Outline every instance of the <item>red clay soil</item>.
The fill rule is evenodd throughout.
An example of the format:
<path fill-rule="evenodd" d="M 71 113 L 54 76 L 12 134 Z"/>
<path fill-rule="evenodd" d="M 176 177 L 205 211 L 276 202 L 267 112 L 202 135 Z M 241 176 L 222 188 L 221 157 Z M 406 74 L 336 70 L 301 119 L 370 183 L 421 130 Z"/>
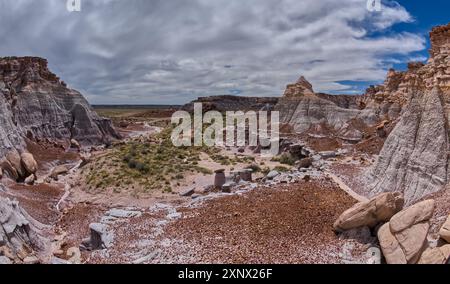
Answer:
<path fill-rule="evenodd" d="M 67 233 L 66 243 L 66 247 L 69 248 L 74 246 L 77 247 L 80 245 L 83 239 L 89 237 L 90 234 L 89 229 L 89 224 L 93 223 L 98 222 L 103 215 L 106 209 L 101 207 L 90 204 L 79 203 L 74 205 L 73 207 L 67 210 L 58 223 L 60 229 Z"/>
<path fill-rule="evenodd" d="M 316 138 L 305 135 L 303 139 L 311 149 L 318 152 L 327 151 L 335 151 L 341 148 L 342 147 L 342 143 L 336 138 L 328 137 L 320 138 Z"/>
<path fill-rule="evenodd" d="M 67 151 L 60 147 L 56 147 L 51 144 L 43 142 L 38 143 L 27 140 L 27 148 L 30 153 L 32 153 L 35 159 L 38 163 L 39 173 L 46 172 L 46 170 L 49 170 L 49 164 L 53 163 L 64 164 L 70 163 L 79 159 L 79 154 L 74 151 Z"/>
<path fill-rule="evenodd" d="M 7 184 L 9 191 L 3 195 L 12 199 L 17 199 L 22 207 L 23 207 L 28 214 L 41 223 L 49 225 L 54 224 L 59 218 L 60 214 L 55 207 L 56 204 L 63 194 L 63 190 L 55 186 L 44 184 L 29 186 L 11 182 Z"/>
<path fill-rule="evenodd" d="M 182 239 L 189 249 L 188 253 L 193 254 L 192 262 L 201 263 L 312 263 L 338 263 L 337 255 L 339 250 L 338 240 L 332 229 L 332 224 L 342 212 L 354 205 L 355 201 L 331 182 L 323 180 L 283 186 L 273 189 L 257 189 L 243 196 L 236 195 L 222 198 L 208 202 L 205 206 L 198 209 L 186 209 L 184 213 L 186 217 L 175 222 L 167 228 L 165 237 L 171 239 Z M 170 249 L 175 253 L 183 253 L 175 247 Z"/>

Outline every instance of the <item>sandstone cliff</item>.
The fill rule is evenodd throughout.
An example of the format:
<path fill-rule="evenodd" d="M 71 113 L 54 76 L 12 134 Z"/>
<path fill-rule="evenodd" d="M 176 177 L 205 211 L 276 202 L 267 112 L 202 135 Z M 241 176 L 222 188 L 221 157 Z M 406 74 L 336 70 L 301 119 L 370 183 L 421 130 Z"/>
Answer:
<path fill-rule="evenodd" d="M 99 117 L 91 108 L 86 100 L 79 92 L 69 89 L 56 75 L 49 71 L 46 59 L 31 57 L 7 57 L 0 59 L 0 158 L 12 149 L 24 147 L 24 136 L 33 139 L 39 139 L 46 138 L 64 141 L 75 139 L 83 144 L 104 143 L 118 136 L 109 120 Z"/>

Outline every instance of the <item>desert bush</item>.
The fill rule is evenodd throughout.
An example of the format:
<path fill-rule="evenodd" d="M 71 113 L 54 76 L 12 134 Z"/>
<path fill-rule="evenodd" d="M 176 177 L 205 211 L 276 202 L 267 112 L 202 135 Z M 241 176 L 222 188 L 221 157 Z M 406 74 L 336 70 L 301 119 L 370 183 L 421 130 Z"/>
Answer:
<path fill-rule="evenodd" d="M 274 168 L 275 171 L 282 172 L 287 172 L 290 170 L 287 168 L 282 166 L 278 166 Z"/>
<path fill-rule="evenodd" d="M 277 161 L 282 164 L 291 165 L 291 166 L 295 164 L 296 160 L 293 156 L 287 153 L 284 153 L 280 156 L 272 159 L 273 161 Z"/>
<path fill-rule="evenodd" d="M 131 161 L 132 157 L 131 155 L 126 155 L 125 157 L 124 155 L 123 161 L 127 163 L 129 163 Z"/>
<path fill-rule="evenodd" d="M 253 172 L 254 173 L 260 172 L 261 170 L 261 169 L 258 165 L 254 164 L 253 164 L 249 166 L 245 169 L 251 169 Z"/>
<path fill-rule="evenodd" d="M 136 169 L 142 173 L 148 173 L 150 169 L 148 165 L 145 164 L 140 162 L 136 162 Z"/>
<path fill-rule="evenodd" d="M 134 159 L 130 159 L 132 160 L 129 160 L 128 164 L 129 168 L 134 169 L 136 168 L 137 164 L 137 163 Z"/>

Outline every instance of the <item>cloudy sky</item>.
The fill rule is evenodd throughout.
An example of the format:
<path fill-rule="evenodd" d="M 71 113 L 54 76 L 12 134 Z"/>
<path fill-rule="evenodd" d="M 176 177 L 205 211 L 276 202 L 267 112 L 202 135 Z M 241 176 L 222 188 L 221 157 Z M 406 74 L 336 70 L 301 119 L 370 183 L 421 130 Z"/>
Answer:
<path fill-rule="evenodd" d="M 400 66 L 410 60 L 426 60 L 427 39 L 426 32 L 431 24 L 430 19 L 421 19 L 419 14 L 425 14 L 425 8 L 418 9 L 419 1 L 410 0 L 407 4 L 384 0 L 381 12 L 367 11 L 367 0 L 136 0 L 81 0 L 81 12 L 69 13 L 66 8 L 66 0 L 0 0 L 0 56 L 34 55 L 48 58 L 51 69 L 72 87 L 80 91 L 94 104 L 181 104 L 200 96 L 231 94 L 246 96 L 281 96 L 286 85 L 303 75 L 312 82 L 316 91 L 335 93 L 360 93 L 368 84 L 381 81 L 390 67 Z M 442 13 L 438 6 L 430 8 L 430 0 L 427 7 Z M 410 10 L 417 10 L 415 16 Z"/>

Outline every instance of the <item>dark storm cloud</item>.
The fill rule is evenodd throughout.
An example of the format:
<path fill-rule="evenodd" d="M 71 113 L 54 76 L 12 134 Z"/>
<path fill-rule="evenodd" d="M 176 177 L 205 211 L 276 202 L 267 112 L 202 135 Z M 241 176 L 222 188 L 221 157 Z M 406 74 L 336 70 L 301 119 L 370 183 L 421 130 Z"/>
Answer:
<path fill-rule="evenodd" d="M 82 0 L 82 12 L 70 14 L 66 9 L 66 0 L 0 0 L 0 56 L 19 55 L 32 55 L 45 57 L 49 60 L 51 69 L 73 87 L 83 92 L 92 103 L 182 103 L 200 96 L 231 93 L 236 94 L 262 96 L 277 96 L 281 94 L 285 85 L 303 74 L 313 83 L 317 91 L 342 91 L 349 87 L 335 82 L 346 80 L 377 81 L 384 77 L 390 61 L 397 55 L 407 58 L 409 53 L 424 49 L 424 38 L 408 33 L 392 34 L 371 38 L 366 35 L 374 31 L 382 32 L 398 22 L 408 22 L 413 19 L 402 7 L 393 2 L 380 13 L 367 12 L 365 0 L 245 0 Z"/>

